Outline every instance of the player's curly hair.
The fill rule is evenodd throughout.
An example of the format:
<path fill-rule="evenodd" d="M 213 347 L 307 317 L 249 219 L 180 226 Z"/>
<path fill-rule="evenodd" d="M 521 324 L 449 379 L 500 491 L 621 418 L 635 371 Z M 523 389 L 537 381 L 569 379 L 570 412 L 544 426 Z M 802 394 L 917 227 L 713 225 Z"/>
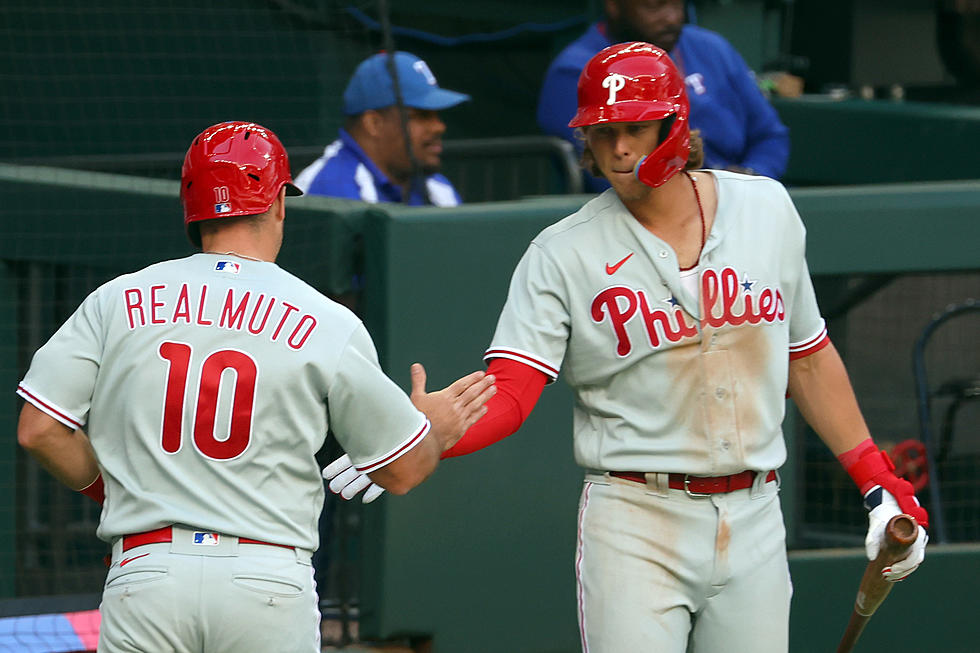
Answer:
<path fill-rule="evenodd" d="M 692 170 L 702 168 L 704 161 L 704 156 L 703 141 L 698 130 L 691 130 L 690 137 L 690 152 L 683 170 Z M 595 162 L 594 157 L 586 141 L 580 160 L 580 166 L 594 176 L 600 178 L 604 178 L 604 174 L 599 169 Z M 582 128 L 575 129 L 575 136 L 585 142 L 584 132 Z"/>

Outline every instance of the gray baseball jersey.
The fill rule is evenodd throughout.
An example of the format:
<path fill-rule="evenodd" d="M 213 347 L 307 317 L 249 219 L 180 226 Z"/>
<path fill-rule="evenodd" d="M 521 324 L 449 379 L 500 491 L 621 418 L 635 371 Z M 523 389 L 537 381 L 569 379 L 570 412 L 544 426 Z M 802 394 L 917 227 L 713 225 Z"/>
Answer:
<path fill-rule="evenodd" d="M 684 284 L 673 249 L 645 228 L 625 208 L 613 190 L 606 191 L 572 215 L 545 229 L 534 239 L 515 270 L 508 295 L 486 358 L 505 357 L 529 364 L 555 379 L 561 369 L 575 392 L 574 446 L 577 463 L 589 469 L 673 472 L 710 476 L 778 468 L 786 458 L 781 432 L 790 357 L 815 351 L 827 343 L 826 328 L 817 306 L 804 255 L 805 229 L 786 190 L 773 179 L 712 170 L 718 195 L 718 209 L 692 284 Z"/>
<path fill-rule="evenodd" d="M 322 477 L 314 455 L 322 445 L 329 425 L 360 471 L 374 472 L 422 441 L 430 425 L 401 389 L 380 370 L 372 340 L 354 314 L 272 263 L 206 253 L 158 264 L 108 282 L 92 293 L 35 356 L 17 394 L 71 428 L 86 428 L 105 478 L 106 499 L 97 535 L 105 541 L 175 523 L 311 550 L 317 547 L 317 523 L 323 499 Z"/>

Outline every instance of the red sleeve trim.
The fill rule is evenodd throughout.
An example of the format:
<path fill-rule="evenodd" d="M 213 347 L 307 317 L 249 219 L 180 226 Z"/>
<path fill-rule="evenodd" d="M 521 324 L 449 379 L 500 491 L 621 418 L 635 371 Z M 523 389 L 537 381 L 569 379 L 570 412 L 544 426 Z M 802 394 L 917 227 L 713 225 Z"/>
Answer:
<path fill-rule="evenodd" d="M 17 394 L 29 402 L 39 409 L 66 426 L 75 430 L 83 428 L 81 422 L 70 416 L 65 412 L 34 394 L 22 384 L 18 386 Z"/>
<path fill-rule="evenodd" d="M 806 357 L 819 351 L 831 343 L 825 326 L 818 335 L 802 343 L 795 345 L 790 345 L 789 352 L 789 356 L 790 360 L 795 360 Z"/>
<path fill-rule="evenodd" d="M 487 350 L 484 356 L 484 361 L 489 361 L 496 358 L 503 358 L 515 361 L 538 370 L 550 377 L 550 381 L 554 381 L 558 377 L 559 371 L 557 367 L 541 360 L 528 353 L 519 350 L 507 348 L 493 348 Z"/>
<path fill-rule="evenodd" d="M 359 472 L 365 474 L 371 473 L 392 462 L 406 453 L 420 443 L 424 438 L 430 429 L 431 424 L 429 420 L 425 419 L 424 423 L 420 429 L 403 444 L 398 447 L 392 452 L 377 460 L 360 465 L 355 465 L 355 469 Z"/>
<path fill-rule="evenodd" d="M 503 439 L 517 431 L 533 409 L 549 377 L 536 368 L 505 358 L 496 358 L 491 361 L 487 373 L 494 375 L 497 392 L 487 403 L 488 412 L 464 434 L 463 438 L 443 454 L 443 458 L 469 454 L 489 446 Z"/>

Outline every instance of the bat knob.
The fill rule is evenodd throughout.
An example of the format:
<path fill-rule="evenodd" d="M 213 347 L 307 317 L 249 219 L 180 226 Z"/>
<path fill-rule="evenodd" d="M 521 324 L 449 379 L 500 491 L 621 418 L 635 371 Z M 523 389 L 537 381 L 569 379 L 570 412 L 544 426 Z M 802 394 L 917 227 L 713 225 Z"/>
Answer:
<path fill-rule="evenodd" d="M 902 514 L 892 517 L 886 525 L 885 532 L 886 541 L 891 545 L 903 547 L 907 547 L 914 543 L 918 535 L 918 524 L 914 518 L 906 514 Z"/>

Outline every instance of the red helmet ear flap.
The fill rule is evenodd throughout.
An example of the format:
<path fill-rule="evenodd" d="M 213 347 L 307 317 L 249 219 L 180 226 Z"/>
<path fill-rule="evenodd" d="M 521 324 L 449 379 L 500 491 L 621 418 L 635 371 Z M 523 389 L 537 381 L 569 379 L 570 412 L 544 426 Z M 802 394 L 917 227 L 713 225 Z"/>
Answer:
<path fill-rule="evenodd" d="M 634 173 L 641 182 L 652 187 L 658 187 L 663 184 L 686 165 L 690 152 L 690 132 L 686 116 L 675 115 L 668 118 L 671 122 L 667 135 L 654 151 L 639 160 L 634 169 Z"/>

